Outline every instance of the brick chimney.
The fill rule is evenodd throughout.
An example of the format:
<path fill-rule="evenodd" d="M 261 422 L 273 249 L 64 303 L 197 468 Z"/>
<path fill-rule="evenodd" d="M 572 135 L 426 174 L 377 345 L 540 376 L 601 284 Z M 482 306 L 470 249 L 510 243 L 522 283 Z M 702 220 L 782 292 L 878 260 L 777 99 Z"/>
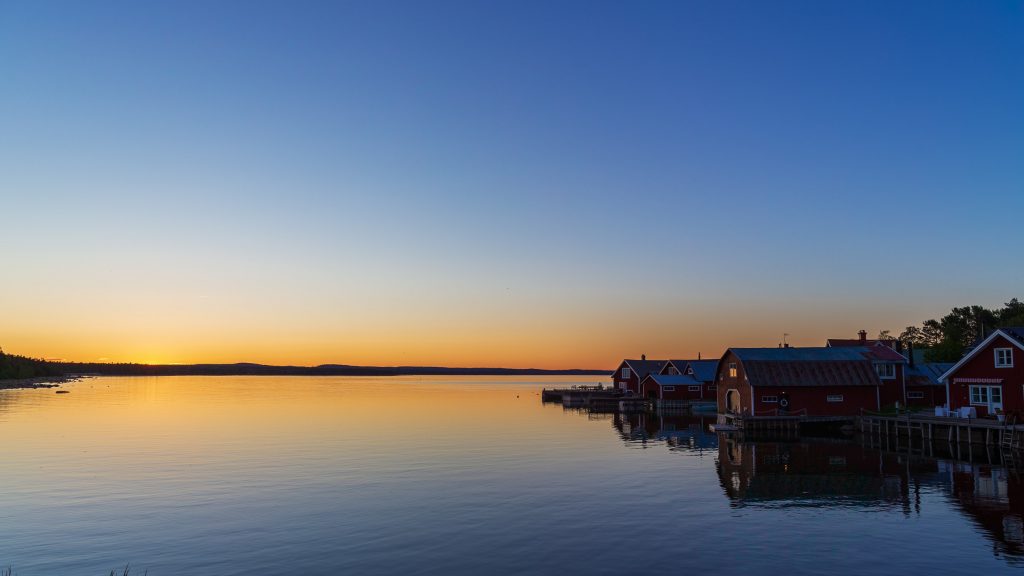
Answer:
<path fill-rule="evenodd" d="M 866 330 L 860 330 L 858 333 L 859 339 L 862 344 L 866 344 L 867 337 L 867 333 Z"/>
<path fill-rule="evenodd" d="M 646 355 L 644 354 L 641 355 L 641 360 L 644 361 L 646 361 Z"/>

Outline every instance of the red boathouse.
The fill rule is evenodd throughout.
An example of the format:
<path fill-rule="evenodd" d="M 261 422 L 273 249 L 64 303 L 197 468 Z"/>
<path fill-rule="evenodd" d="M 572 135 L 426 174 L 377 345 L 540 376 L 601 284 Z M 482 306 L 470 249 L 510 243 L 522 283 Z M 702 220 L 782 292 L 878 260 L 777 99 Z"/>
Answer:
<path fill-rule="evenodd" d="M 877 410 L 881 402 L 880 397 L 881 381 L 873 363 L 876 347 L 843 347 L 797 348 L 785 347 L 781 348 L 729 348 L 719 362 L 717 374 L 717 399 L 719 412 L 752 416 L 798 415 L 803 416 L 854 416 L 865 410 Z"/>
<path fill-rule="evenodd" d="M 659 374 L 667 362 L 664 360 L 647 360 L 645 355 L 642 355 L 640 360 L 630 359 L 623 360 L 612 376 L 613 386 L 627 393 L 639 394 L 640 390 L 640 384 L 645 377 L 649 374 Z"/>

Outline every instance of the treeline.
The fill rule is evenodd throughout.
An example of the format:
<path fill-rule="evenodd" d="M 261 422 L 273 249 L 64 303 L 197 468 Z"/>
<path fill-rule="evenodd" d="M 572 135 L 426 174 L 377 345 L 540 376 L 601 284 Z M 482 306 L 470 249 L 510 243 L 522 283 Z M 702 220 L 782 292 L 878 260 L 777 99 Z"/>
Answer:
<path fill-rule="evenodd" d="M 919 326 L 909 326 L 895 338 L 901 341 L 904 345 L 927 349 L 925 353 L 925 360 L 929 362 L 956 362 L 961 358 L 966 350 L 972 347 L 997 328 L 1017 326 L 1024 326 L 1024 304 L 1014 297 L 1001 308 L 991 309 L 976 305 L 954 308 L 946 315 L 938 319 L 927 320 Z M 878 335 L 880 339 L 893 339 L 889 331 L 884 331 Z"/>
<path fill-rule="evenodd" d="M 293 376 L 391 376 L 414 375 L 521 375 L 572 375 L 576 376 L 593 375 L 607 376 L 609 370 L 558 370 L 491 368 L 461 368 L 404 366 L 390 367 L 335 365 L 305 366 L 279 366 L 248 363 L 228 364 L 157 365 L 133 364 L 62 363 L 61 366 L 67 374 L 127 375 L 148 376 L 181 375 L 212 375 L 217 376 L 240 375 Z"/>
<path fill-rule="evenodd" d="M 64 370 L 54 363 L 39 359 L 5 353 L 0 348 L 0 380 L 19 379 L 60 376 L 64 374 Z"/>

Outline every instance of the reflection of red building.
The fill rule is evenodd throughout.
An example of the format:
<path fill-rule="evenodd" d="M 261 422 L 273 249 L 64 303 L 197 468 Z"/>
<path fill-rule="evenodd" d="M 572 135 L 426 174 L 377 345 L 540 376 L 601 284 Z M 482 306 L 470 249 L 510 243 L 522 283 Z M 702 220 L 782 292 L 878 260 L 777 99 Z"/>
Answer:
<path fill-rule="evenodd" d="M 716 418 L 687 414 L 668 415 L 656 413 L 616 413 L 613 418 L 613 425 L 623 440 L 629 443 L 648 444 L 665 443 L 670 449 L 692 450 L 700 452 L 717 448 L 718 436 L 708 430 Z"/>
<path fill-rule="evenodd" d="M 1001 410 L 1008 413 L 1024 413 L 1024 327 L 997 329 L 939 378 L 946 384 L 949 404 L 952 409 L 970 406 L 976 408 L 979 416 L 989 415 Z"/>
<path fill-rule="evenodd" d="M 888 454 L 852 443 L 828 441 L 772 442 L 742 442 L 731 439 L 719 439 L 719 478 L 726 495 L 737 504 L 777 504 L 781 502 L 804 505 L 826 505 L 833 503 L 865 502 L 873 507 L 880 503 L 891 502 L 905 509 L 910 505 L 910 474 L 933 475 L 938 471 L 934 460 L 915 460 L 912 464 L 896 454 Z"/>
<path fill-rule="evenodd" d="M 951 474 L 953 497 L 963 512 L 974 520 L 977 525 L 983 529 L 1002 553 L 1015 556 L 1024 556 L 1024 486 L 1019 475 L 1007 472 L 1006 468 L 962 463 L 957 463 Z"/>

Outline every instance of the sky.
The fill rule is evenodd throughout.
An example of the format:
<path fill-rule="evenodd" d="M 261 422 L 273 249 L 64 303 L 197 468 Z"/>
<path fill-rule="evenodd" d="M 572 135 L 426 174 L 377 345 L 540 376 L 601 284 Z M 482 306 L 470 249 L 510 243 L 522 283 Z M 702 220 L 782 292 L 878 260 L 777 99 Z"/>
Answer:
<path fill-rule="evenodd" d="M 729 346 L 807 345 L 919 323 L 963 304 L 997 305 L 1024 294 L 1024 228 L 1024 2 L 988 2 L 639 2 L 258 2 L 65 2 L 0 0 L 0 345 L 8 352 L 81 361 L 318 363 L 612 368 L 624 357 L 717 357 Z"/>

